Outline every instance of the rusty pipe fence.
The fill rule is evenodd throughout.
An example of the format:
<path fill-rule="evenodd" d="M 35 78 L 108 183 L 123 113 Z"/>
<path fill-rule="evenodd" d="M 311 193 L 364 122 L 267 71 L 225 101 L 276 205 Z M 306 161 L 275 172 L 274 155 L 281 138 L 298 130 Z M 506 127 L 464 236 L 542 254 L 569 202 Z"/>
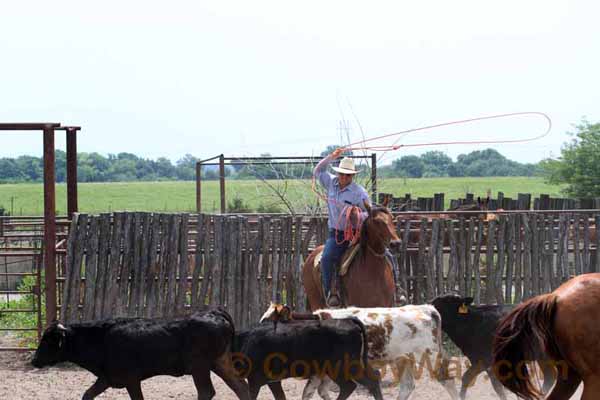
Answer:
<path fill-rule="evenodd" d="M 43 217 L 33 216 L 0 216 L 0 351 L 26 351 L 31 350 L 32 340 L 23 340 L 23 336 L 40 339 L 44 323 L 43 276 L 44 222 Z M 65 229 L 58 234 L 59 240 L 66 238 L 68 233 Z M 64 222 L 59 222 L 59 225 L 65 226 Z"/>

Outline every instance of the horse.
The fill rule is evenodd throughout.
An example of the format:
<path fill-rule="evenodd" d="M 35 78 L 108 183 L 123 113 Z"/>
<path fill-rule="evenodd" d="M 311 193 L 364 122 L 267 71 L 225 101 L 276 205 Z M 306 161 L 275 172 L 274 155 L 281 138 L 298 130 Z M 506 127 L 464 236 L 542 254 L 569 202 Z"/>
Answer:
<path fill-rule="evenodd" d="M 558 373 L 557 382 L 547 399 L 552 400 L 569 399 L 583 380 L 583 391 L 582 400 L 600 399 L 600 323 L 600 273 L 590 273 L 575 277 L 564 283 L 551 293 L 534 297 L 520 304 L 500 321 L 493 343 L 493 363 L 496 375 L 503 385 L 518 396 L 527 399 L 539 399 L 543 397 L 531 378 L 531 374 L 525 361 L 534 359 L 533 355 L 536 350 L 545 351 Z"/>
<path fill-rule="evenodd" d="M 365 203 L 368 213 L 360 229 L 359 252 L 354 258 L 346 274 L 339 278 L 344 288 L 342 299 L 345 304 L 360 307 L 390 307 L 394 305 L 395 281 L 392 267 L 388 262 L 385 255 L 386 246 L 393 251 L 398 251 L 401 242 L 397 235 L 393 217 L 386 205 L 372 207 Z M 308 301 L 308 305 L 311 311 L 327 308 L 322 289 L 320 268 L 315 268 L 315 257 L 323 251 L 324 246 L 320 245 L 309 255 L 302 268 L 302 279 Z"/>

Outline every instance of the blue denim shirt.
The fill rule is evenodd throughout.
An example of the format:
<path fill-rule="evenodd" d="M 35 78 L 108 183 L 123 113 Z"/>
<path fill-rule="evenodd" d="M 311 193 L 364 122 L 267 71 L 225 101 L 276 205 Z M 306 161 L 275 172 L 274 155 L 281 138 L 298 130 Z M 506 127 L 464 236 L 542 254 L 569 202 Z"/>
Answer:
<path fill-rule="evenodd" d="M 366 190 L 361 186 L 354 182 L 348 185 L 344 189 L 340 189 L 339 180 L 337 176 L 327 171 L 327 167 L 332 161 L 331 156 L 327 156 L 317 164 L 314 170 L 314 176 L 327 191 L 328 203 L 327 201 L 329 219 L 328 228 L 342 230 L 346 228 L 346 222 L 345 213 L 348 207 L 352 205 L 360 207 L 362 211 L 361 216 L 361 221 L 367 217 L 367 212 L 363 203 L 365 200 L 371 205 L 369 196 Z"/>

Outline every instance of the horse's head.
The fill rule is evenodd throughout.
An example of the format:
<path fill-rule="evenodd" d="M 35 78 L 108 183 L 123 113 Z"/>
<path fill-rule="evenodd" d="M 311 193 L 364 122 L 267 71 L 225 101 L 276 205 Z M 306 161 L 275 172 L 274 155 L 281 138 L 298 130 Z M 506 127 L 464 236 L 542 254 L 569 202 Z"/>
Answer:
<path fill-rule="evenodd" d="M 371 207 L 366 201 L 365 206 L 368 212 L 368 216 L 363 223 L 361 230 L 361 246 L 369 246 L 373 249 L 380 249 L 383 247 L 389 247 L 392 252 L 397 252 L 400 248 L 401 241 L 396 232 L 396 228 L 393 217 L 385 202 L 382 206 L 375 205 Z"/>

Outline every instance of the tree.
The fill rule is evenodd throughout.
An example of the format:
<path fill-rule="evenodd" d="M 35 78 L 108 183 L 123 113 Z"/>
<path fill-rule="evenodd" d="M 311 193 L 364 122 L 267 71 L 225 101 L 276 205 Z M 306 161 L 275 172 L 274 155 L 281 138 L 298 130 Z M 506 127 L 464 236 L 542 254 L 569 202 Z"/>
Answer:
<path fill-rule="evenodd" d="M 407 155 L 409 156 L 404 156 L 399 159 L 393 161 L 392 166 L 393 170 L 401 176 L 413 178 L 418 178 L 422 177 L 424 170 L 424 164 L 422 160 L 417 156 L 413 155 Z"/>
<path fill-rule="evenodd" d="M 18 157 L 15 161 L 17 168 L 21 171 L 21 175 L 25 177 L 26 180 L 31 181 L 40 181 L 43 176 L 43 167 L 41 158 L 24 155 Z"/>
<path fill-rule="evenodd" d="M 177 164 L 176 173 L 178 179 L 183 180 L 195 180 L 195 170 L 198 159 L 190 154 L 186 154 L 183 158 L 179 159 L 176 164 Z"/>
<path fill-rule="evenodd" d="M 11 181 L 16 182 L 24 179 L 22 172 L 14 159 L 8 158 L 0 158 L 0 181 L 5 181 L 9 182 Z"/>
<path fill-rule="evenodd" d="M 565 143 L 561 150 L 561 156 L 557 159 L 546 159 L 541 163 L 547 181 L 552 184 L 558 184 L 567 183 L 566 188 L 562 190 L 569 196 L 581 198 L 600 197 L 600 123 L 591 124 L 584 119 L 581 124 L 576 126 L 577 131 L 569 134 L 574 138 L 569 142 Z"/>
<path fill-rule="evenodd" d="M 171 178 L 175 176 L 175 168 L 172 164 L 171 161 L 164 157 L 159 157 L 156 161 L 152 161 L 153 169 L 160 178 Z"/>
<path fill-rule="evenodd" d="M 55 150 L 55 176 L 56 182 L 66 182 L 66 153 L 61 150 Z"/>
<path fill-rule="evenodd" d="M 421 155 L 421 159 L 424 165 L 424 171 L 423 175 L 426 177 L 435 177 L 448 176 L 449 172 L 448 169 L 453 163 L 452 159 L 441 151 L 429 151 Z"/>

